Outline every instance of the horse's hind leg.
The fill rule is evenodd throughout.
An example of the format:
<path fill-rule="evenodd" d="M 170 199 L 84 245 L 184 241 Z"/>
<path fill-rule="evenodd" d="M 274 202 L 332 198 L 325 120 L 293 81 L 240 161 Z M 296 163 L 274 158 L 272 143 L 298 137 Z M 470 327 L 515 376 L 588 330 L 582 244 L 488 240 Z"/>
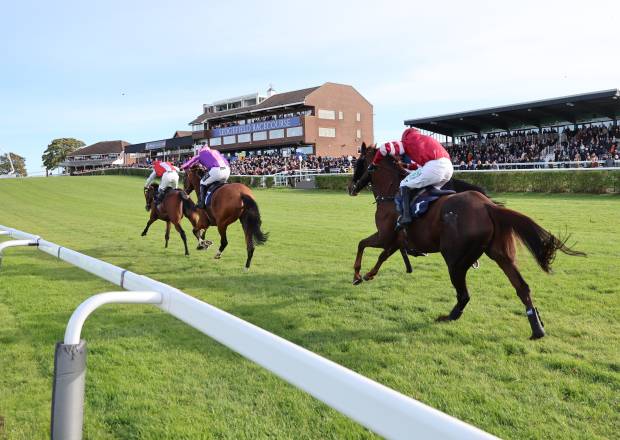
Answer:
<path fill-rule="evenodd" d="M 166 222 L 165 241 L 165 248 L 168 248 L 168 244 L 169 240 L 170 232 L 171 225 L 169 221 Z"/>
<path fill-rule="evenodd" d="M 544 326 L 539 314 L 532 301 L 530 293 L 530 289 L 518 270 L 512 259 L 506 258 L 493 258 L 504 272 L 515 289 L 517 294 L 526 308 L 526 312 L 532 331 L 531 339 L 537 339 L 545 336 Z"/>
<path fill-rule="evenodd" d="M 180 235 L 183 241 L 185 252 L 185 256 L 189 256 L 189 254 L 187 242 L 187 238 L 185 233 L 179 223 L 175 223 L 175 228 Z"/>
<path fill-rule="evenodd" d="M 220 259 L 222 253 L 227 246 L 228 242 L 226 234 L 227 226 L 227 225 L 218 226 L 218 231 L 220 235 L 221 239 L 221 243 L 219 248 L 218 251 L 214 257 L 216 259 Z"/>
<path fill-rule="evenodd" d="M 379 256 L 377 261 L 375 265 L 369 272 L 365 274 L 363 278 L 365 281 L 369 281 L 373 279 L 376 275 L 384 262 L 393 254 L 399 249 L 399 245 L 397 244 L 389 248 L 383 250 Z"/>
<path fill-rule="evenodd" d="M 249 270 L 251 262 L 255 248 L 254 241 L 249 226 L 246 229 L 246 225 L 242 223 L 243 230 L 244 230 L 246 245 L 247 253 L 247 257 L 244 269 L 245 271 Z"/>
<path fill-rule="evenodd" d="M 458 253 L 456 249 L 446 249 L 441 251 L 448 265 L 451 281 L 456 290 L 457 304 L 454 306 L 449 315 L 443 315 L 437 318 L 438 321 L 456 320 L 460 318 L 470 298 L 466 283 L 466 278 L 467 272 L 471 266 L 482 254 L 482 248 L 475 243 L 468 243 L 469 248 Z"/>

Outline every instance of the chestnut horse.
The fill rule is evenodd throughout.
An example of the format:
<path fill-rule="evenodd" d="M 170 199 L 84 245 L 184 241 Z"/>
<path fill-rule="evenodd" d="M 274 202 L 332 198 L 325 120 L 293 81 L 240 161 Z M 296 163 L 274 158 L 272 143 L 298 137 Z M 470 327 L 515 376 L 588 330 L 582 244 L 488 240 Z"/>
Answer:
<path fill-rule="evenodd" d="M 545 335 L 543 324 L 531 298 L 530 289 L 515 265 L 515 238 L 523 242 L 532 254 L 543 271 L 549 272 L 557 250 L 569 255 L 585 255 L 566 246 L 566 240 L 558 239 L 525 215 L 498 205 L 480 192 L 468 191 L 444 196 L 433 203 L 426 214 L 421 218 L 414 219 L 406 230 L 394 233 L 397 215 L 393 197 L 397 193 L 401 178 L 401 168 L 393 158 L 386 156 L 373 173 L 368 173 L 367 167 L 372 161 L 377 149 L 363 145 L 350 188 L 350 194 L 355 195 L 370 182 L 377 204 L 375 219 L 378 231 L 375 240 L 385 240 L 385 247 L 379 259 L 378 265 L 398 249 L 413 248 L 420 252 L 432 253 L 441 252 L 448 268 L 452 284 L 456 290 L 457 303 L 448 315 L 438 317 L 438 321 L 455 320 L 460 318 L 470 298 L 466 283 L 466 273 L 483 253 L 496 262 L 510 281 L 523 304 L 532 330 L 532 339 L 540 338 Z M 360 281 L 361 254 L 355 261 L 354 285 Z M 364 279 L 371 280 L 377 271 L 373 268 Z M 392 203 L 379 203 L 384 198 L 391 199 Z"/>
<path fill-rule="evenodd" d="M 158 220 L 162 220 L 166 222 L 165 242 L 165 248 L 167 248 L 169 239 L 171 222 L 175 227 L 183 241 L 185 249 L 185 256 L 189 255 L 186 237 L 186 235 L 180 224 L 181 220 L 185 214 L 187 216 L 191 215 L 191 208 L 194 204 L 184 192 L 180 190 L 168 190 L 159 204 L 154 204 L 154 198 L 159 188 L 158 184 L 154 183 L 144 190 L 146 202 L 146 210 L 150 212 L 150 217 L 141 235 L 145 237 L 151 224 Z"/>
<path fill-rule="evenodd" d="M 245 270 L 249 269 L 256 245 L 263 245 L 267 240 L 268 234 L 262 232 L 261 227 L 262 222 L 258 207 L 250 188 L 240 183 L 231 183 L 223 186 L 214 193 L 211 199 L 210 206 L 206 210 L 194 208 L 193 218 L 196 222 L 194 226 L 194 234 L 199 234 L 210 226 L 217 226 L 221 240 L 219 249 L 214 258 L 219 259 L 228 243 L 226 232 L 229 225 L 240 219 L 245 236 L 247 255 Z M 184 188 L 188 195 L 195 190 L 198 196 L 200 192 L 200 181 L 205 171 L 197 166 L 185 170 Z"/>

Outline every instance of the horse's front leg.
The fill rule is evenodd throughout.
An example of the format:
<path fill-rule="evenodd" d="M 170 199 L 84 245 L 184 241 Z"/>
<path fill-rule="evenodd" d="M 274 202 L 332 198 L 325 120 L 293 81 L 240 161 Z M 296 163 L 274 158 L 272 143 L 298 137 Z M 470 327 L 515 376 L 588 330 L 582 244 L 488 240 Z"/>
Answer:
<path fill-rule="evenodd" d="M 379 256 L 377 261 L 375 265 L 369 272 L 365 274 L 363 278 L 365 281 L 369 281 L 373 279 L 377 274 L 382 264 L 393 254 L 399 249 L 399 244 L 393 244 L 392 246 L 384 249 Z"/>
<path fill-rule="evenodd" d="M 153 222 L 154 223 L 157 219 L 157 217 L 152 214 L 146 225 L 142 233 L 141 232 L 141 236 L 146 236 L 149 229 Z"/>
<path fill-rule="evenodd" d="M 406 270 L 406 273 L 412 273 L 413 271 L 409 257 L 405 249 L 401 247 L 400 250 Z"/>
<path fill-rule="evenodd" d="M 354 271 L 353 285 L 357 285 L 362 282 L 362 278 L 360 274 L 363 252 L 366 247 L 383 247 L 379 245 L 379 232 L 377 232 L 372 235 L 362 240 L 358 244 L 358 249 L 356 259 L 354 265 Z"/>

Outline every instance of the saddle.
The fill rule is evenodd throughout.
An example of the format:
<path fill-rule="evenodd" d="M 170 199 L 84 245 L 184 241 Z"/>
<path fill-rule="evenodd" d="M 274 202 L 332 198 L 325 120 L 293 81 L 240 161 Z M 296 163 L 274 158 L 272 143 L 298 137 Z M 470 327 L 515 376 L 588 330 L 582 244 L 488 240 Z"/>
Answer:
<path fill-rule="evenodd" d="M 429 209 L 432 203 L 441 197 L 446 195 L 455 194 L 457 191 L 449 190 L 444 190 L 438 189 L 432 186 L 428 186 L 424 190 L 411 200 L 409 208 L 412 219 L 421 218 Z M 402 199 L 399 194 L 395 198 L 396 209 L 400 216 L 403 211 Z"/>

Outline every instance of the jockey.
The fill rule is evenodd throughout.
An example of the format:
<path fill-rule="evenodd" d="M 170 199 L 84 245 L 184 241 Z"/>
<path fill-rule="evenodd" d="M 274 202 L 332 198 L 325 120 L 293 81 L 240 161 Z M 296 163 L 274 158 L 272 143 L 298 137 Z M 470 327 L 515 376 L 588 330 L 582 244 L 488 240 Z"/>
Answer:
<path fill-rule="evenodd" d="M 171 162 L 164 162 L 157 160 L 153 164 L 153 170 L 147 179 L 144 186 L 146 190 L 156 177 L 160 177 L 160 183 L 158 193 L 157 192 L 155 203 L 161 200 L 164 193 L 167 188 L 177 189 L 179 179 L 178 172 L 178 168 L 174 166 Z"/>
<path fill-rule="evenodd" d="M 225 183 L 228 179 L 230 175 L 230 167 L 228 162 L 218 150 L 211 150 L 208 146 L 204 146 L 198 153 L 198 154 L 182 165 L 182 169 L 186 169 L 198 163 L 208 170 L 200 182 L 199 198 L 197 207 L 205 209 L 205 200 L 208 194 L 207 189 L 210 185 L 216 182 L 220 182 Z"/>
<path fill-rule="evenodd" d="M 398 220 L 398 227 L 401 228 L 411 223 L 411 214 L 407 208 L 410 204 L 410 189 L 417 189 L 416 196 L 429 186 L 439 189 L 452 178 L 453 167 L 449 154 L 439 141 L 429 136 L 423 135 L 415 128 L 408 128 L 403 133 L 401 142 L 396 141 L 380 144 L 371 165 L 369 166 L 368 171 L 373 172 L 378 164 L 386 155 L 397 156 L 405 154 L 411 159 L 408 169 L 409 175 L 400 182 L 400 190 L 403 206 L 403 214 Z"/>

